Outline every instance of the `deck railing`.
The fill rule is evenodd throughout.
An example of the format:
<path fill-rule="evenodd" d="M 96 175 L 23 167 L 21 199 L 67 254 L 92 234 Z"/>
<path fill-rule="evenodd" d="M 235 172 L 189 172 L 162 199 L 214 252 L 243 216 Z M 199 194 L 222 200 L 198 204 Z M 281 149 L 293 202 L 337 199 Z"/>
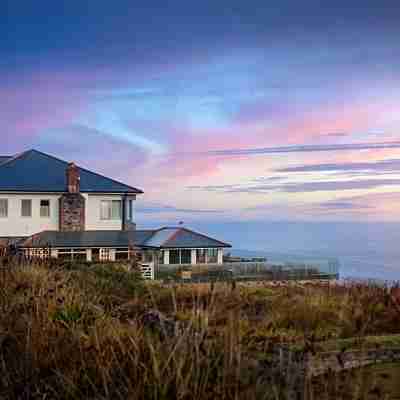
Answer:
<path fill-rule="evenodd" d="M 222 264 L 198 264 L 194 265 L 186 264 L 179 264 L 159 265 L 155 278 L 159 277 L 163 278 L 177 276 L 194 279 L 200 279 L 220 276 L 223 279 L 231 278 L 244 280 L 259 279 L 281 280 L 288 279 L 329 278 L 337 278 L 339 274 L 339 262 L 333 259 L 307 262 L 298 262 L 300 263 L 291 262 L 276 264 L 268 262 L 226 262 Z"/>

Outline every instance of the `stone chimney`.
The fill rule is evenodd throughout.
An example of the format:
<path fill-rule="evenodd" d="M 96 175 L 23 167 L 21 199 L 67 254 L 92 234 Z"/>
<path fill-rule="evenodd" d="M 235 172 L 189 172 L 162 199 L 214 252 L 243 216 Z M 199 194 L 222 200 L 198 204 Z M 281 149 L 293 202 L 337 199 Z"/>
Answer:
<path fill-rule="evenodd" d="M 85 199 L 80 192 L 80 175 L 79 168 L 73 163 L 69 163 L 66 169 L 66 185 L 67 192 L 60 197 L 59 204 L 60 215 L 59 216 L 59 227 L 60 231 L 68 232 L 75 231 L 85 231 Z"/>

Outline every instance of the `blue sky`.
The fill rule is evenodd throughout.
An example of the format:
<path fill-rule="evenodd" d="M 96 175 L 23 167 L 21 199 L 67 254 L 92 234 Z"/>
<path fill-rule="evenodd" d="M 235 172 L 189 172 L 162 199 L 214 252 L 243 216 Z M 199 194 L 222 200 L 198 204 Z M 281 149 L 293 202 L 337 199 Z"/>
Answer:
<path fill-rule="evenodd" d="M 3 141 L 1 153 L 12 154 L 32 147 L 78 163 L 142 188 L 145 192 L 139 203 L 143 223 L 215 220 L 223 222 L 250 220 L 323 221 L 398 221 L 400 208 L 400 48 L 397 43 L 400 32 L 400 6 L 394 1 L 303 1 L 209 1 L 195 2 L 73 1 L 65 2 L 4 1 L 0 15 L 0 124 Z"/>

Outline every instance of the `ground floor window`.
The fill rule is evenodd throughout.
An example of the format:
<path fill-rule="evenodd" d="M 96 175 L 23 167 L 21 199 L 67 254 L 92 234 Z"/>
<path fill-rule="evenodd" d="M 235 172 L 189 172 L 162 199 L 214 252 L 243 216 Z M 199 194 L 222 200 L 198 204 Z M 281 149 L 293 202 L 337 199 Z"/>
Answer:
<path fill-rule="evenodd" d="M 67 261 L 74 261 L 72 260 L 81 261 L 86 261 L 87 259 L 86 249 L 59 249 L 58 252 L 58 258 Z"/>
<path fill-rule="evenodd" d="M 180 264 L 180 250 L 170 250 L 169 253 L 169 263 L 172 264 Z"/>
<path fill-rule="evenodd" d="M 130 250 L 127 248 L 117 248 L 115 254 L 115 259 L 116 261 L 125 260 L 129 260 L 130 258 Z"/>
<path fill-rule="evenodd" d="M 172 249 L 174 250 L 169 250 L 169 264 L 191 264 L 191 249 Z"/>
<path fill-rule="evenodd" d="M 206 262 L 206 249 L 197 249 L 196 252 L 196 262 L 199 264 L 205 264 Z"/>
<path fill-rule="evenodd" d="M 145 251 L 144 254 L 144 258 L 143 256 L 144 262 L 145 263 L 153 263 L 154 261 L 154 256 L 152 251 Z"/>
<path fill-rule="evenodd" d="M 191 264 L 191 250 L 185 249 L 186 250 L 181 250 L 181 264 Z"/>
<path fill-rule="evenodd" d="M 94 248 L 91 250 L 92 256 L 92 262 L 96 262 L 100 261 L 100 249 L 98 248 Z"/>
<path fill-rule="evenodd" d="M 144 251 L 137 252 L 136 255 L 137 261 L 143 263 L 150 264 L 148 263 L 153 263 L 155 258 L 153 252 L 154 251 L 150 251 L 142 250 Z"/>
<path fill-rule="evenodd" d="M 73 258 L 74 260 L 83 261 L 87 261 L 87 254 L 86 249 L 73 249 Z"/>
<path fill-rule="evenodd" d="M 111 249 L 105 248 L 101 248 L 100 251 L 100 261 L 112 261 L 111 254 Z"/>
<path fill-rule="evenodd" d="M 218 249 L 208 249 L 207 258 L 207 263 L 217 263 L 218 261 Z"/>
<path fill-rule="evenodd" d="M 64 249 L 62 250 L 58 250 L 58 258 L 67 261 L 72 261 L 72 250 L 70 249 Z"/>
<path fill-rule="evenodd" d="M 25 249 L 24 252 L 25 256 L 28 257 L 39 258 L 43 259 L 51 257 L 50 256 L 50 249 L 48 248 L 38 248 L 36 249 Z"/>
<path fill-rule="evenodd" d="M 27 257 L 46 258 L 52 256 L 67 261 L 74 261 L 107 262 L 134 260 L 135 259 L 138 263 L 147 264 L 152 264 L 158 261 L 160 257 L 164 258 L 164 253 L 160 251 L 148 250 L 139 251 L 127 247 L 125 248 L 71 248 L 55 248 L 53 253 L 50 248 L 26 249 L 25 248 L 24 253 Z M 190 264 L 190 250 L 176 250 L 175 253 L 171 250 L 172 256 L 172 262 L 186 264 Z"/>

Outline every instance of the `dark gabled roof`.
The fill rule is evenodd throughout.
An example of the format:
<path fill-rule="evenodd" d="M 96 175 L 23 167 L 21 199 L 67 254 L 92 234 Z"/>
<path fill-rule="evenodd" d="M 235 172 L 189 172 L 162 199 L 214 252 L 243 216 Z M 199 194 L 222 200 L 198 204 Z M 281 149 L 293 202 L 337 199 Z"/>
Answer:
<path fill-rule="evenodd" d="M 34 150 L 29 150 L 5 161 L 0 164 L 0 192 L 54 192 L 61 193 L 66 191 L 66 174 L 67 162 L 41 152 Z M 129 186 L 91 171 L 79 167 L 80 175 L 80 188 L 83 193 L 128 193 L 139 194 L 144 192 L 136 188 Z"/>
<path fill-rule="evenodd" d="M 145 243 L 148 237 L 152 235 L 153 231 L 94 231 L 72 232 L 46 231 L 36 234 L 18 243 L 20 247 L 31 247 L 35 248 L 39 247 L 68 248 L 82 248 L 97 247 L 124 248 L 134 246 L 147 247 Z"/>
<path fill-rule="evenodd" d="M 186 228 L 178 227 L 165 227 L 155 232 L 152 238 L 146 243 L 153 243 L 157 237 L 162 237 L 162 241 L 159 246 L 163 248 L 212 248 L 231 247 L 231 245 L 227 243 L 220 241 L 200 233 L 190 230 Z"/>
<path fill-rule="evenodd" d="M 4 163 L 4 162 L 8 161 L 14 157 L 12 156 L 0 156 L 0 164 Z"/>
<path fill-rule="evenodd" d="M 154 248 L 158 249 L 167 248 L 211 248 L 232 247 L 228 244 L 190 230 L 183 228 L 162 228 L 157 230 L 116 231 L 92 231 L 74 232 L 44 231 L 23 240 L 19 243 L 19 247 L 43 247 L 66 248 L 95 247 L 107 247 L 114 248 L 134 246 L 146 248 Z"/>

